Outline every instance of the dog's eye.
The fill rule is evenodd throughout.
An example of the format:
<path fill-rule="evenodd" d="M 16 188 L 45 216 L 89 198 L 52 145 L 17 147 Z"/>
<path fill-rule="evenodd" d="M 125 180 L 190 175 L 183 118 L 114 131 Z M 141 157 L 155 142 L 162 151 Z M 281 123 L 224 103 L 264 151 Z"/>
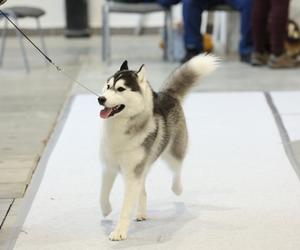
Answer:
<path fill-rule="evenodd" d="M 125 91 L 125 88 L 121 87 L 120 87 L 116 89 L 118 90 L 117 91 L 121 92 Z"/>
<path fill-rule="evenodd" d="M 107 89 L 110 89 L 110 85 L 107 85 Z"/>

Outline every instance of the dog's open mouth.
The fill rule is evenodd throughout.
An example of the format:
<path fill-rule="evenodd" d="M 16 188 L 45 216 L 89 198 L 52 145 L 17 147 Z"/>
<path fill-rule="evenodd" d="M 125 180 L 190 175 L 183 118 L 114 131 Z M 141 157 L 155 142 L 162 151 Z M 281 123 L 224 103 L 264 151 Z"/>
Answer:
<path fill-rule="evenodd" d="M 104 109 L 100 111 L 100 117 L 104 119 L 106 119 L 113 116 L 114 115 L 122 111 L 125 107 L 126 106 L 122 104 L 111 108 L 107 107 L 104 107 Z"/>

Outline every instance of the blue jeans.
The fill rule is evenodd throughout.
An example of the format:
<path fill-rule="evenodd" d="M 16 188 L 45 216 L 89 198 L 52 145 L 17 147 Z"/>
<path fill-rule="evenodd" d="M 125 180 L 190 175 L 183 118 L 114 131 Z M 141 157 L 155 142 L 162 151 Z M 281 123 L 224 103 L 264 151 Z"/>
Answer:
<path fill-rule="evenodd" d="M 187 49 L 191 48 L 199 51 L 200 53 L 203 49 L 201 32 L 199 31 L 201 24 L 201 15 L 204 10 L 217 4 L 228 4 L 240 11 L 241 15 L 241 25 L 240 30 L 241 34 L 241 38 L 239 46 L 239 51 L 241 55 L 249 54 L 252 50 L 251 20 L 252 4 L 252 0 L 183 0 L 183 12 L 185 27 L 184 25 L 185 31 L 184 40 Z"/>

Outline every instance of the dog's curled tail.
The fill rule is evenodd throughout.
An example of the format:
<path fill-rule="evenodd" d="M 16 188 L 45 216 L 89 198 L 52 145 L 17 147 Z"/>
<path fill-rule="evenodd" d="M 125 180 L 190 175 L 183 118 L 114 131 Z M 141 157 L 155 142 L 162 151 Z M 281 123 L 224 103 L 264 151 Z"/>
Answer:
<path fill-rule="evenodd" d="M 219 63 L 219 58 L 213 55 L 209 54 L 201 54 L 194 57 L 190 60 L 176 69 L 168 78 L 162 91 L 180 100 L 182 100 L 186 95 L 192 87 L 196 86 L 198 81 L 200 77 L 207 75 L 216 69 Z"/>

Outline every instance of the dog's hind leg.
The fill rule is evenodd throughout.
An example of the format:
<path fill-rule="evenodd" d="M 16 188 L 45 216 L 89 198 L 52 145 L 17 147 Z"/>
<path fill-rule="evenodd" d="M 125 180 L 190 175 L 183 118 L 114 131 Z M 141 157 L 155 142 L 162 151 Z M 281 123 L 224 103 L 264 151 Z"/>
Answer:
<path fill-rule="evenodd" d="M 173 171 L 174 169 L 172 185 L 172 190 L 176 195 L 180 195 L 181 194 L 183 189 L 182 187 L 181 174 L 182 166 L 182 162 L 177 160 L 175 161 L 177 162 L 173 162 Z"/>
<path fill-rule="evenodd" d="M 182 168 L 182 163 L 184 159 L 186 153 L 187 145 L 187 131 L 184 123 L 180 130 L 178 130 L 176 135 L 174 136 L 174 140 L 172 141 L 163 157 L 172 171 L 173 173 L 172 189 L 173 191 L 176 195 L 180 195 L 182 192 L 181 172 Z"/>
<path fill-rule="evenodd" d="M 137 216 L 136 220 L 138 221 L 142 221 L 146 220 L 147 216 L 146 217 L 147 203 L 147 195 L 145 185 L 145 176 L 143 179 L 139 200 L 137 212 Z"/>
<path fill-rule="evenodd" d="M 182 186 L 181 176 L 182 164 L 182 160 L 177 159 L 171 155 L 168 155 L 164 157 L 164 159 L 167 163 L 169 167 L 173 173 L 172 187 L 172 191 L 177 195 L 179 195 L 181 194 L 183 189 Z"/>
<path fill-rule="evenodd" d="M 109 198 L 112 187 L 117 175 L 117 170 L 109 168 L 105 168 L 103 171 L 102 176 L 102 180 L 100 196 L 100 206 L 101 204 L 102 213 L 104 217 L 110 214 L 112 210 Z"/>

